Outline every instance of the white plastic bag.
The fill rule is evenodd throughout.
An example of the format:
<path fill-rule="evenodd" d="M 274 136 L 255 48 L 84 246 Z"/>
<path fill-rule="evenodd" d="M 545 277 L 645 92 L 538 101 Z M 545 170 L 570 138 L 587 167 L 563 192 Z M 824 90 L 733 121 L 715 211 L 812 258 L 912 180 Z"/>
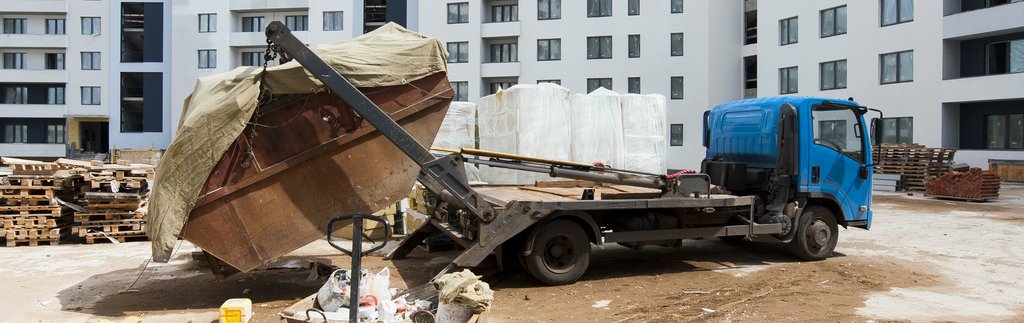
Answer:
<path fill-rule="evenodd" d="M 343 269 L 338 269 L 330 274 L 328 279 L 318 292 L 316 298 L 317 303 L 324 312 L 334 312 L 348 304 L 350 289 L 349 283 L 350 277 L 347 271 Z"/>

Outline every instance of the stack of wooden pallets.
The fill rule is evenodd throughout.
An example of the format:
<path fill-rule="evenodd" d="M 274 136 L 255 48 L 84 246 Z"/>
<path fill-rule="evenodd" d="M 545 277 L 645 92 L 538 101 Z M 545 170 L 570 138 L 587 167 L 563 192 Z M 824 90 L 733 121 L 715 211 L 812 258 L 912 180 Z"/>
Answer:
<path fill-rule="evenodd" d="M 924 190 L 926 181 L 950 172 L 951 165 L 957 149 L 945 148 L 928 148 L 920 145 L 912 144 L 910 145 L 882 145 L 873 147 L 873 157 L 876 164 L 874 168 L 875 174 L 892 174 L 901 176 L 900 184 L 908 190 Z"/>
<path fill-rule="evenodd" d="M 77 189 L 83 184 L 81 172 L 54 164 L 9 158 L 4 158 L 2 162 L 12 169 L 13 175 L 0 179 L 0 222 L 2 226 L 0 234 L 8 247 L 25 245 L 32 246 L 43 244 L 57 244 L 69 236 L 69 228 L 73 219 L 71 210 L 59 204 L 57 199 L 68 200 L 76 199 Z"/>
<path fill-rule="evenodd" d="M 82 162 L 62 160 L 57 163 L 75 163 L 80 167 L 87 170 L 84 179 L 87 184 L 82 187 L 83 194 L 78 204 L 84 208 L 75 212 L 73 232 L 90 244 L 106 241 L 114 241 L 123 242 L 137 240 L 145 240 L 146 212 L 145 206 L 149 188 L 147 184 L 154 179 L 153 166 L 141 164 L 108 164 L 90 163 L 86 165 Z"/>

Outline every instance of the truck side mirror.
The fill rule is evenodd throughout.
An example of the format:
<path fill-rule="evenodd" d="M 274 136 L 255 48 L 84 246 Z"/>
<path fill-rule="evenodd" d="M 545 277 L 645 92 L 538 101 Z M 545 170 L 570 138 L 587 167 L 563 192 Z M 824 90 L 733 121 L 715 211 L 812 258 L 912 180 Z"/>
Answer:
<path fill-rule="evenodd" d="M 871 136 L 872 142 L 876 144 L 881 143 L 881 139 L 883 134 L 883 123 L 881 119 L 877 118 L 873 118 L 870 123 L 871 131 Z"/>
<path fill-rule="evenodd" d="M 702 138 L 703 146 L 708 149 L 709 145 L 710 135 L 710 131 L 708 122 L 709 118 L 710 110 L 708 110 L 703 113 L 703 134 Z"/>

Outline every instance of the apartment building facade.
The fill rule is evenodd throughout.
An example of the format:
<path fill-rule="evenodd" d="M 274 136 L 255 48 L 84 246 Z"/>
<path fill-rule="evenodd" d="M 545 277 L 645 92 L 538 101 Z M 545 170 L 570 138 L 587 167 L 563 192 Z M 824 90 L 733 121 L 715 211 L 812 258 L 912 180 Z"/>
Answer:
<path fill-rule="evenodd" d="M 748 5 L 745 11 L 745 24 L 756 38 L 747 40 L 743 48 L 745 79 L 756 81 L 744 84 L 747 96 L 796 95 L 844 98 L 852 97 L 869 107 L 881 109 L 885 114 L 883 143 L 917 143 L 932 147 L 959 147 L 956 161 L 987 168 L 988 159 L 1024 160 L 1024 5 L 1024 1 L 958 0 L 930 1 L 910 0 L 850 1 L 829 0 L 813 2 L 780 0 Z"/>
<path fill-rule="evenodd" d="M 741 96 L 740 47 L 743 26 L 737 16 L 743 9 L 740 1 L 681 1 L 596 0 L 580 1 L 539 0 L 447 0 L 419 3 L 420 32 L 437 37 L 447 43 L 449 52 L 449 77 L 457 91 L 457 100 L 472 101 L 515 84 L 558 83 L 576 93 L 587 93 L 601 86 L 620 93 L 663 94 L 668 100 L 669 168 L 683 168 L 698 164 L 704 152 L 701 142 L 701 116 L 708 106 Z"/>

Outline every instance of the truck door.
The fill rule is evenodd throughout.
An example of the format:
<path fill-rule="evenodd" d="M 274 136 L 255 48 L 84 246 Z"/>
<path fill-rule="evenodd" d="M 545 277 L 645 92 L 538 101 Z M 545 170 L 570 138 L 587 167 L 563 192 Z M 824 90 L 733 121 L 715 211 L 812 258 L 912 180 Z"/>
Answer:
<path fill-rule="evenodd" d="M 840 205 L 847 221 L 864 220 L 868 217 L 866 211 L 871 188 L 870 177 L 862 178 L 859 173 L 866 160 L 865 130 L 861 116 L 850 107 L 830 104 L 817 104 L 812 107 L 811 122 L 813 141 L 809 144 L 810 178 L 809 192 L 814 193 L 822 193 L 826 196 L 831 195 Z"/>

